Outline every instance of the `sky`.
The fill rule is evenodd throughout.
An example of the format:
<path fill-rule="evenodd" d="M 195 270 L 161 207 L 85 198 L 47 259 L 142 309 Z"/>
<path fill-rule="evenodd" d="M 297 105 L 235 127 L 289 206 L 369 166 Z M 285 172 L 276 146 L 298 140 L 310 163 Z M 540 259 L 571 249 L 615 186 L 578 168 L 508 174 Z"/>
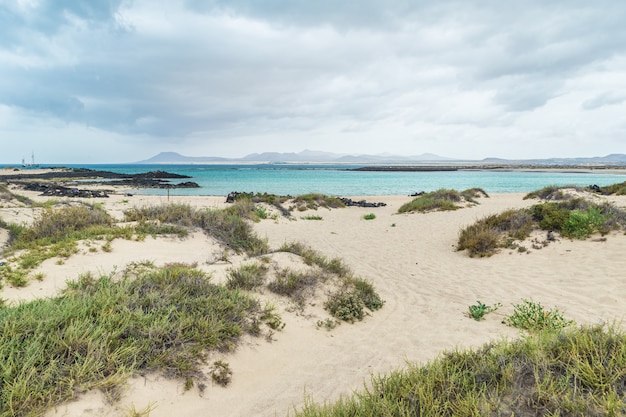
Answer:
<path fill-rule="evenodd" d="M 168 150 L 190 156 L 240 157 L 257 151 L 298 152 L 306 149 L 340 153 L 416 155 L 431 153 L 457 159 L 579 157 L 626 153 L 626 4 L 621 0 L 511 0 L 113 0 L 0 0 L 0 163 L 17 163 L 35 153 L 36 163 L 88 164 L 134 162 Z"/>

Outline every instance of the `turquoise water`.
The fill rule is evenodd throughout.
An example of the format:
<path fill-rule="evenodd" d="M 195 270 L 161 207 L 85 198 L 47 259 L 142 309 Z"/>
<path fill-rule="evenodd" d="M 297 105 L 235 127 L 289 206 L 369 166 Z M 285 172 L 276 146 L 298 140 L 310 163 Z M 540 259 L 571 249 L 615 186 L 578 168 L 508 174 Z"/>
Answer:
<path fill-rule="evenodd" d="M 169 192 L 174 195 L 216 195 L 223 196 L 232 191 L 249 192 L 264 192 L 282 195 L 297 195 L 314 192 L 341 196 L 364 195 L 405 195 L 421 191 L 431 191 L 441 188 L 451 188 L 459 190 L 475 187 L 483 188 L 488 193 L 528 192 L 550 185 L 570 185 L 587 186 L 592 184 L 607 185 L 626 181 L 626 171 L 622 174 L 571 172 L 558 172 L 547 170 L 543 172 L 505 171 L 482 171 L 478 170 L 434 172 L 371 172 L 349 171 L 356 166 L 316 165 L 82 165 L 82 167 L 130 174 L 149 171 L 161 170 L 191 176 L 190 180 L 175 180 L 171 182 L 192 181 L 197 182 L 202 188 L 190 189 L 173 189 Z M 136 193 L 165 195 L 168 191 L 149 189 L 132 191 Z"/>

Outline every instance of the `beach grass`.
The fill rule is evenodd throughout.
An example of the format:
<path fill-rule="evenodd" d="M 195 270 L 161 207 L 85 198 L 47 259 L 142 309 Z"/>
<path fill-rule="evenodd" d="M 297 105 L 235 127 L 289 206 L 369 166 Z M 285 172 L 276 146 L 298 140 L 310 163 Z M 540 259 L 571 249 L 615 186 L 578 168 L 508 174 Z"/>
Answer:
<path fill-rule="evenodd" d="M 483 190 L 479 188 L 472 188 L 460 192 L 453 189 L 441 189 L 431 192 L 422 194 L 411 201 L 401 206 L 398 210 L 399 213 L 440 211 L 445 211 L 456 210 L 462 207 L 459 204 L 466 202 L 477 204 L 476 198 L 481 196 L 488 197 L 488 194 Z"/>
<path fill-rule="evenodd" d="M 97 205 L 82 204 L 68 205 L 63 204 L 59 207 L 46 207 L 30 226 L 0 222 L 0 226 L 8 230 L 10 235 L 9 247 L 6 251 L 8 256 L 19 251 L 17 256 L 11 256 L 7 265 L 0 270 L 0 278 L 14 286 L 19 287 L 27 285 L 29 272 L 38 266 L 45 260 L 57 257 L 61 260 L 66 259 L 78 252 L 78 242 L 91 240 L 103 242 L 102 250 L 107 251 L 111 250 L 110 242 L 115 238 L 136 239 L 141 240 L 147 235 L 174 234 L 182 237 L 187 234 L 187 229 L 173 225 L 142 222 L 133 227 L 119 227 L 114 224 L 114 219 L 103 209 Z"/>
<path fill-rule="evenodd" d="M 372 311 L 378 310 L 384 306 L 384 301 L 376 291 L 372 283 L 362 278 L 354 276 L 349 268 L 338 258 L 328 258 L 307 246 L 297 242 L 291 242 L 282 244 L 278 251 L 293 253 L 299 255 L 307 265 L 316 266 L 317 270 L 302 272 L 297 272 L 287 269 L 281 271 L 277 274 L 276 279 L 267 286 L 275 293 L 289 296 L 296 301 L 298 305 L 302 306 L 308 297 L 314 293 L 316 287 L 321 283 L 325 283 L 337 277 L 334 283 L 336 289 L 328 294 L 323 306 L 334 318 L 351 323 L 362 320 L 367 313 L 365 309 Z"/>
<path fill-rule="evenodd" d="M 341 208 L 345 207 L 345 203 L 340 198 L 318 193 L 310 193 L 297 196 L 291 199 L 289 210 L 291 211 L 295 210 L 299 211 L 316 210 L 319 208 Z"/>
<path fill-rule="evenodd" d="M 267 252 L 269 248 L 266 240 L 261 239 L 254 233 L 251 225 L 245 220 L 256 220 L 254 203 L 248 199 L 243 198 L 237 200 L 234 204 L 224 209 L 196 209 L 187 204 L 172 204 L 134 208 L 124 212 L 126 221 L 146 222 L 155 220 L 164 223 L 188 227 L 198 227 L 231 249 L 237 252 L 244 252 L 249 255 L 259 255 Z"/>
<path fill-rule="evenodd" d="M 443 353 L 435 360 L 423 365 L 409 364 L 406 369 L 394 371 L 386 375 L 374 376 L 368 387 L 354 394 L 342 397 L 334 403 L 317 404 L 309 400 L 294 417 L 393 416 L 571 416 L 618 416 L 626 414 L 626 336 L 615 326 L 591 326 L 559 331 L 540 331 L 516 341 L 495 341 L 475 350 L 459 350 Z"/>
<path fill-rule="evenodd" d="M 184 379 L 187 387 L 203 377 L 199 368 L 209 350 L 232 350 L 242 334 L 259 334 L 262 314 L 258 301 L 235 290 L 212 284 L 209 276 L 191 266 L 174 264 L 159 269 L 146 265 L 128 269 L 122 278 L 115 282 L 109 275 L 97 278 L 87 273 L 71 284 L 59 296 L 0 308 L 0 366 L 2 370 L 2 385 L 0 407 L 0 416 L 36 416 L 51 406 L 74 397 L 77 393 L 96 388 L 101 389 L 114 399 L 119 395 L 119 389 L 130 374 L 158 369 L 168 376 Z"/>

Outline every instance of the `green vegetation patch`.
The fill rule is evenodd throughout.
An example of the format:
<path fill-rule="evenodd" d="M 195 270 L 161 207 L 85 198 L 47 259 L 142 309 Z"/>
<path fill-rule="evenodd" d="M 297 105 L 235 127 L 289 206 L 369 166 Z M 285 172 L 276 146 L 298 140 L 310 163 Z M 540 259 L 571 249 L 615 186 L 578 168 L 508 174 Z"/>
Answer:
<path fill-rule="evenodd" d="M 477 299 L 477 303 L 468 307 L 468 317 L 469 317 L 477 321 L 483 320 L 486 315 L 497 310 L 502 305 L 499 303 L 497 303 L 492 306 L 487 305 L 478 300 Z"/>
<path fill-rule="evenodd" d="M 265 253 L 269 250 L 266 240 L 260 239 L 253 231 L 252 227 L 246 220 L 255 220 L 255 206 L 249 199 L 240 199 L 226 209 L 219 210 L 203 209 L 196 209 L 187 204 L 173 204 L 135 208 L 129 210 L 124 213 L 126 221 L 146 222 L 155 220 L 164 223 L 190 227 L 198 227 L 230 248 L 237 252 L 244 252 L 250 255 L 259 255 Z"/>
<path fill-rule="evenodd" d="M 252 290 L 265 284 L 268 268 L 266 265 L 259 263 L 247 263 L 241 265 L 237 268 L 229 269 L 226 286 L 231 289 L 238 289 Z"/>
<path fill-rule="evenodd" d="M 399 213 L 417 212 L 444 211 L 455 210 L 459 209 L 464 201 L 476 204 L 475 198 L 479 196 L 488 197 L 488 194 L 483 190 L 479 188 L 472 188 L 461 192 L 451 189 L 441 189 L 431 192 L 422 194 L 414 199 L 410 202 L 403 205 L 398 209 Z"/>
<path fill-rule="evenodd" d="M 456 351 L 442 354 L 439 358 L 423 366 L 411 365 L 407 369 L 372 378 L 371 386 L 364 391 L 342 398 L 334 404 L 316 404 L 310 401 L 294 416 L 299 417 L 328 417 L 351 416 L 369 417 L 388 416 L 558 416 L 618 416 L 626 414 L 626 335 L 614 328 L 595 326 L 585 328 L 548 332 L 540 332 L 514 342 L 505 341 L 490 343 L 477 350 Z"/>
<path fill-rule="evenodd" d="M 573 196 L 566 191 L 570 190 L 574 190 L 579 192 L 588 191 L 588 189 L 574 185 L 562 186 L 550 185 L 529 193 L 524 196 L 524 199 L 539 199 L 551 201 L 558 201 L 571 199 Z"/>
<path fill-rule="evenodd" d="M 600 193 L 604 195 L 626 195 L 626 180 L 625 182 L 613 184 L 611 185 L 599 187 L 600 189 Z"/>
<path fill-rule="evenodd" d="M 290 201 L 291 204 L 289 208 L 290 211 L 297 210 L 297 211 L 316 210 L 321 207 L 329 209 L 332 208 L 342 208 L 346 206 L 340 198 L 317 193 L 309 193 L 311 194 L 306 194 L 295 197 Z"/>
<path fill-rule="evenodd" d="M 128 273 L 116 283 L 109 277 L 94 278 L 90 275 L 82 276 L 58 297 L 21 304 L 15 307 L 0 307 L 0 366 L 2 370 L 0 397 L 0 416 L 41 415 L 44 410 L 54 404 L 70 399 L 78 392 L 99 387 L 115 398 L 118 389 L 129 375 L 148 370 L 162 370 L 166 375 L 191 380 L 202 377 L 199 369 L 207 351 L 212 349 L 231 350 L 243 333 L 258 334 L 262 311 L 257 301 L 241 293 L 211 283 L 203 272 L 186 265 L 171 265 L 161 269 L 146 267 L 137 270 L 136 277 Z"/>
<path fill-rule="evenodd" d="M 530 300 L 522 300 L 522 303 L 514 305 L 514 313 L 506 318 L 505 323 L 510 326 L 532 331 L 555 330 L 563 328 L 573 324 L 573 321 L 565 319 L 562 313 L 556 308 L 549 310 L 545 310 L 541 304 Z"/>
<path fill-rule="evenodd" d="M 613 230 L 623 230 L 626 226 L 626 211 L 607 203 L 594 203 L 581 198 L 570 198 L 562 201 L 550 201 L 534 205 L 527 209 L 508 210 L 500 214 L 488 216 L 465 228 L 460 231 L 457 249 L 462 250 L 467 249 L 470 256 L 484 257 L 493 255 L 500 248 L 512 248 L 516 247 L 515 241 L 525 240 L 533 230 L 541 230 L 555 232 L 566 238 L 584 239 L 595 233 L 606 234 Z"/>

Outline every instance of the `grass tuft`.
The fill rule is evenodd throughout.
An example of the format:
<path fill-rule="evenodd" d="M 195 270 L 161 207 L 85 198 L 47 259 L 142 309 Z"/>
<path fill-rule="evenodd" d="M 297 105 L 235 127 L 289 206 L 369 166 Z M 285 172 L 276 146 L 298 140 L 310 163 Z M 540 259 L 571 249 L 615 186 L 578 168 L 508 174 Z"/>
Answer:
<path fill-rule="evenodd" d="M 212 284 L 206 274 L 190 266 L 175 264 L 157 270 L 147 265 L 138 266 L 116 282 L 109 277 L 96 278 L 88 274 L 71 283 L 59 297 L 0 308 L 0 358 L 3 388 L 0 392 L 0 416 L 39 415 L 49 406 L 70 399 L 76 391 L 98 388 L 106 389 L 113 394 L 130 374 L 150 370 L 161 370 L 167 375 L 189 381 L 194 378 L 201 378 L 200 367 L 208 350 L 231 350 L 243 333 L 254 334 L 262 312 L 258 302 L 237 291 Z"/>
<path fill-rule="evenodd" d="M 439 358 L 424 365 L 410 365 L 405 369 L 380 376 L 373 376 L 370 384 L 363 391 L 344 397 L 333 403 L 316 404 L 308 401 L 295 417 L 329 417 L 352 416 L 370 417 L 387 416 L 558 416 L 620 416 L 626 414 L 626 336 L 613 327 L 594 326 L 577 329 L 536 333 L 515 342 L 502 341 L 489 343 L 477 350 L 459 350 L 442 354 Z"/>

